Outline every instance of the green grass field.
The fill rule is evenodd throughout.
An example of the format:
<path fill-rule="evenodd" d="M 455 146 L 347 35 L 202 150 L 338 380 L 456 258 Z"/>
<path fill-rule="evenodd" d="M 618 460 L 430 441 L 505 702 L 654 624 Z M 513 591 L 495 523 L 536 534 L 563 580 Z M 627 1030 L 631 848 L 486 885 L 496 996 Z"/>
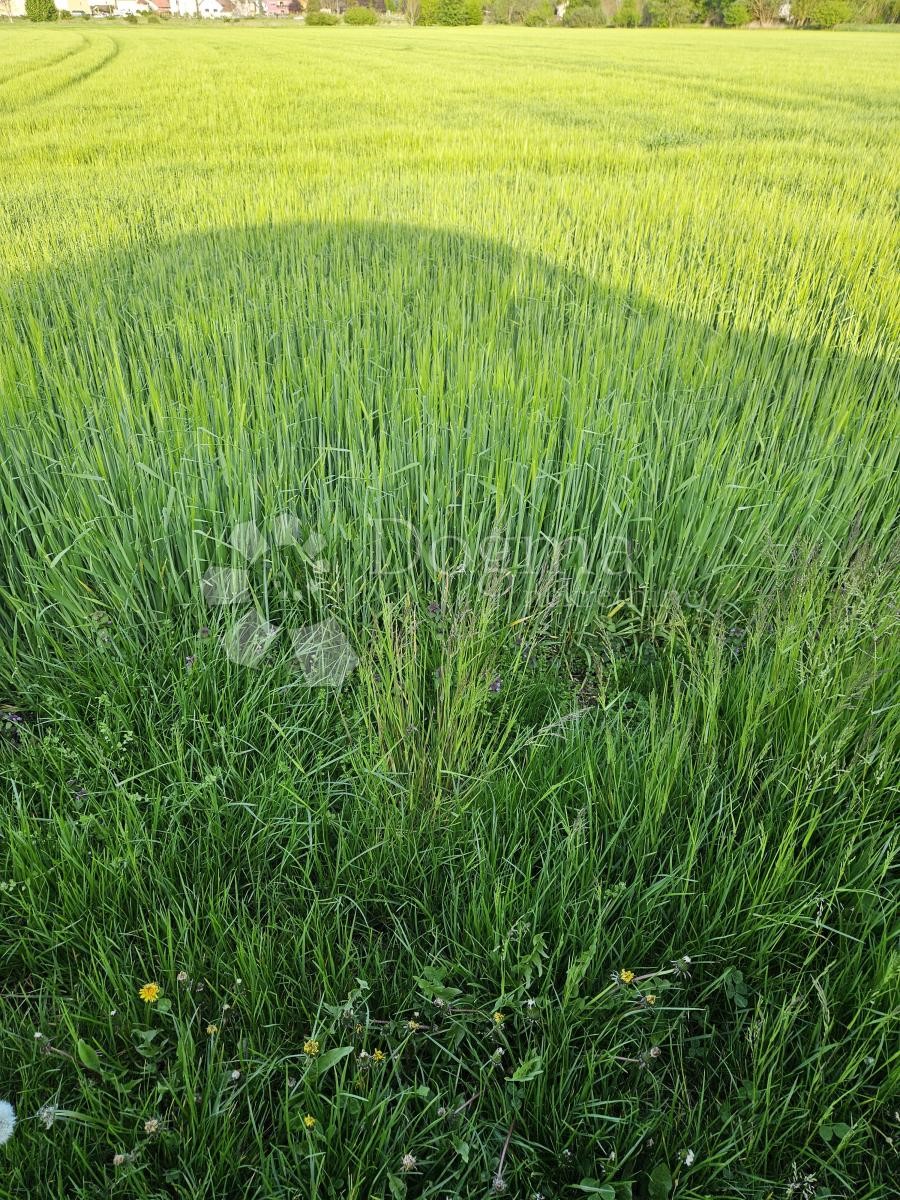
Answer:
<path fill-rule="evenodd" d="M 788 32 L 199 28 L 63 22 L 52 28 L 0 27 L 0 1090 L 19 1118 L 0 1154 L 0 1198 L 221 1200 L 599 1196 L 609 1200 L 889 1200 L 898 1176 L 898 901 L 896 889 L 900 304 L 897 38 Z M 323 623 L 357 661 L 321 642 Z"/>

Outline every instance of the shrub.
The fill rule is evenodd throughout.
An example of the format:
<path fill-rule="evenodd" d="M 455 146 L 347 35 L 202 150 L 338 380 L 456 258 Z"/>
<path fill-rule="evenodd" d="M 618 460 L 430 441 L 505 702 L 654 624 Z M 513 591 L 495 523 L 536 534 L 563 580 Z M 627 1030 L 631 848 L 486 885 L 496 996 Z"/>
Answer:
<path fill-rule="evenodd" d="M 694 0 L 648 0 L 647 11 L 653 25 L 663 27 L 672 27 L 689 23 L 695 17 L 697 9 Z"/>
<path fill-rule="evenodd" d="M 525 14 L 523 24 L 528 27 L 538 27 L 545 26 L 551 23 L 555 16 L 555 12 L 550 0 L 539 0 Z"/>
<path fill-rule="evenodd" d="M 613 19 L 613 24 L 618 27 L 624 27 L 633 28 L 639 26 L 641 17 L 636 0 L 623 0 L 615 13 Z"/>
<path fill-rule="evenodd" d="M 849 20 L 852 14 L 851 5 L 845 0 L 817 0 L 809 6 L 809 19 L 811 24 L 818 28 L 827 29 L 832 29 L 836 26 Z"/>
<path fill-rule="evenodd" d="M 138 18 L 135 13 L 130 13 L 125 16 L 125 21 L 130 24 L 138 25 Z"/>
<path fill-rule="evenodd" d="M 318 11 L 307 12 L 305 24 L 312 26 L 333 26 L 339 24 L 339 19 L 335 14 Z"/>
<path fill-rule="evenodd" d="M 374 11 L 370 8 L 360 5 L 355 5 L 348 8 L 344 16 L 344 20 L 346 24 L 356 26 L 369 26 L 377 24 L 377 17 Z"/>
<path fill-rule="evenodd" d="M 482 24 L 483 16 L 480 0 L 422 0 L 419 23 L 423 25 L 434 25 L 453 26 Z"/>
<path fill-rule="evenodd" d="M 605 25 L 605 21 L 601 10 L 584 4 L 568 8 L 563 18 L 563 26 L 575 28 L 598 27 Z"/>
<path fill-rule="evenodd" d="M 54 21 L 58 19 L 58 12 L 55 6 L 54 0 L 26 0 L 25 9 L 25 14 L 28 19 L 33 22 L 39 22 Z"/>
<path fill-rule="evenodd" d="M 724 22 L 728 27 L 739 27 L 747 25 L 751 19 L 751 14 L 744 0 L 733 0 L 733 2 L 725 6 L 722 13 Z"/>

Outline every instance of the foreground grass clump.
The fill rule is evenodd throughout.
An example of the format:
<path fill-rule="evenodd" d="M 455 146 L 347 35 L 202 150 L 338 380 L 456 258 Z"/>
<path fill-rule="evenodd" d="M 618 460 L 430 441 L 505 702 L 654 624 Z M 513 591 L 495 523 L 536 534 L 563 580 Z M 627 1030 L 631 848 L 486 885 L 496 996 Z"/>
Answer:
<path fill-rule="evenodd" d="M 896 1166 L 896 786 L 897 342 L 895 164 L 890 153 L 897 78 L 889 38 L 702 33 L 383 30 L 324 41 L 298 29 L 99 29 L 1 30 L 0 313 L 0 554 L 0 1101 L 0 1195 L 239 1197 L 782 1197 L 888 1198 Z M 341 688 L 329 684 L 324 636 L 342 643 Z M 236 99 L 223 118 L 221 79 Z"/>
<path fill-rule="evenodd" d="M 889 673 L 873 603 L 851 578 L 824 610 L 800 587 L 737 634 L 687 638 L 676 623 L 657 645 L 606 647 L 589 699 L 582 672 L 555 656 L 519 663 L 497 694 L 481 684 L 484 717 L 499 727 L 504 706 L 521 701 L 519 735 L 489 778 L 469 778 L 460 799 L 437 807 L 406 799 L 408 770 L 389 770 L 366 734 L 373 714 L 391 711 L 391 683 L 366 664 L 338 698 L 300 686 L 287 657 L 252 677 L 229 661 L 218 638 L 174 629 L 150 646 L 119 632 L 31 681 L 25 694 L 41 706 L 17 721 L 3 760 L 9 788 L 3 904 L 8 974 L 4 1054 L 23 1116 L 15 1169 L 23 1179 L 44 1177 L 54 1156 L 71 1153 L 79 1177 L 144 1196 L 164 1177 L 180 1195 L 249 1188 L 253 1194 L 483 1193 L 498 1176 L 514 1194 L 554 1194 L 586 1178 L 608 1180 L 620 1195 L 670 1174 L 685 1195 L 767 1193 L 802 1168 L 833 1193 L 886 1194 L 892 1095 L 889 780 L 883 771 L 898 749 Z M 422 697 L 427 728 L 436 700 Z"/>

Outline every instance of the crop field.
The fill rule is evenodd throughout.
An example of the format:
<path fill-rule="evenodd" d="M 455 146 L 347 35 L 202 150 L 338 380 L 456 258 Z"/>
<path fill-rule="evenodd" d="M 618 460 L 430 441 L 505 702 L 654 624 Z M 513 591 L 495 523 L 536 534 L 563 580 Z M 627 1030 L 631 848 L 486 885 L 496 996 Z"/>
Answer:
<path fill-rule="evenodd" d="M 248 27 L 64 22 L 0 30 L 0 1103 L 0 1197 L 48 1200 L 401 1200 L 482 1197 L 629 1200 L 889 1200 L 898 1180 L 897 715 L 900 469 L 899 38 L 891 33 Z"/>

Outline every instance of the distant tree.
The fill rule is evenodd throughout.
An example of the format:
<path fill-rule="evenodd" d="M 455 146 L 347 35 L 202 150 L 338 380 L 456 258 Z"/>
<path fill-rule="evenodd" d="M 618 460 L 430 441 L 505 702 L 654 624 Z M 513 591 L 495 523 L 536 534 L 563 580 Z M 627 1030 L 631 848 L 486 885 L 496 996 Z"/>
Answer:
<path fill-rule="evenodd" d="M 832 29 L 838 25 L 849 21 L 852 15 L 851 5 L 845 0 L 815 0 L 810 9 L 810 24 L 822 29 Z"/>
<path fill-rule="evenodd" d="M 613 16 L 613 24 L 618 27 L 625 27 L 632 28 L 637 27 L 640 23 L 641 15 L 638 7 L 637 0 L 623 0 Z"/>
<path fill-rule="evenodd" d="M 725 6 L 722 14 L 724 22 L 727 26 L 735 28 L 747 25 L 751 19 L 751 14 L 744 0 L 733 0 L 733 2 Z"/>
<path fill-rule="evenodd" d="M 420 0 L 405 0 L 404 5 L 404 13 L 409 24 L 413 26 L 419 23 L 420 15 Z"/>
<path fill-rule="evenodd" d="M 470 24 L 481 24 L 483 18 L 481 0 L 420 0 L 420 10 L 419 23 L 425 25 L 459 26 Z"/>
<path fill-rule="evenodd" d="M 777 20 L 782 0 L 748 0 L 748 7 L 753 19 L 763 25 L 773 25 Z"/>
<path fill-rule="evenodd" d="M 513 24 L 523 21 L 530 7 L 530 0 L 493 0 L 490 6 L 491 15 L 495 23 L 506 24 Z"/>
<path fill-rule="evenodd" d="M 687 24 L 696 17 L 697 7 L 694 0 L 647 0 L 647 11 L 654 26 L 671 27 Z"/>
<path fill-rule="evenodd" d="M 33 22 L 43 22 L 54 21 L 58 19 L 58 13 L 53 0 L 26 0 L 25 9 L 26 18 Z"/>
<path fill-rule="evenodd" d="M 533 0 L 522 21 L 526 27 L 542 27 L 548 25 L 554 20 L 555 10 L 550 0 Z"/>
<path fill-rule="evenodd" d="M 562 22 L 564 26 L 571 28 L 587 28 L 604 26 L 607 22 L 601 8 L 587 4 L 581 3 L 567 7 Z"/>

